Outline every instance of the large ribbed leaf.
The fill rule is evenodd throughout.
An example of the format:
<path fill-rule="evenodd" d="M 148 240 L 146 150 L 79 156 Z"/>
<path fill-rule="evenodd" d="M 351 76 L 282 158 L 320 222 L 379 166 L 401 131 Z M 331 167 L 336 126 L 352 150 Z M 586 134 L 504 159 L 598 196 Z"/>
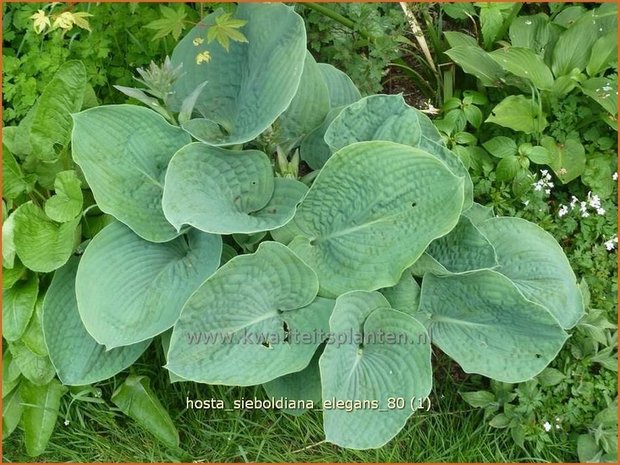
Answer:
<path fill-rule="evenodd" d="M 541 305 L 527 300 L 519 290 L 508 278 L 493 270 L 482 270 L 475 272 L 437 277 L 430 273 L 424 276 L 420 305 L 420 314 L 426 317 L 425 321 L 433 342 L 457 362 L 467 373 L 478 373 L 497 380 L 513 383 L 528 380 L 540 373 L 557 354 L 568 337 L 554 316 Z"/>
<path fill-rule="evenodd" d="M 103 345 L 99 345 L 85 329 L 79 314 L 75 293 L 75 281 L 79 260 L 74 256 L 66 265 L 57 271 L 45 296 L 43 307 L 43 329 L 50 358 L 63 385 L 84 385 L 108 379 L 129 366 L 145 351 L 151 341 L 145 341 L 134 345 L 113 349 L 107 352 Z"/>
<path fill-rule="evenodd" d="M 494 246 L 500 266 L 497 270 L 511 280 L 527 298 L 544 306 L 551 312 L 564 328 L 572 328 L 584 313 L 583 299 L 575 276 L 561 247 L 551 235 L 535 224 L 519 218 L 499 217 L 490 219 L 477 225 L 480 230 Z"/>
<path fill-rule="evenodd" d="M 267 128 L 287 109 L 297 91 L 306 55 L 306 37 L 303 19 L 289 7 L 281 4 L 240 4 L 233 17 L 248 22 L 239 30 L 245 35 L 247 42 L 232 42 L 228 51 L 216 41 L 207 44 L 206 33 L 223 11 L 219 10 L 205 18 L 184 37 L 172 53 L 172 62 L 175 67 L 182 65 L 183 74 L 174 84 L 173 109 L 179 111 L 183 100 L 204 82 L 209 81 L 196 101 L 195 110 L 205 118 L 186 127 L 198 138 L 212 145 L 232 145 L 250 141 Z M 211 58 L 209 62 L 197 63 L 197 54 L 207 51 Z M 210 130 L 203 135 L 200 126 L 205 126 Z"/>
<path fill-rule="evenodd" d="M 186 300 L 218 267 L 221 253 L 221 238 L 194 230 L 170 242 L 157 244 L 146 241 L 137 236 L 123 224 L 116 222 L 103 229 L 88 245 L 79 266 L 76 281 L 76 292 L 79 312 L 87 330 L 98 343 L 105 345 L 107 349 L 134 344 L 149 339 L 171 327 L 177 319 Z"/>
<path fill-rule="evenodd" d="M 190 136 L 178 127 L 172 126 L 155 112 L 143 107 L 128 105 L 111 105 L 89 109 L 74 116 L 74 128 L 72 138 L 73 158 L 82 169 L 100 209 L 114 216 L 143 238 L 155 242 L 165 242 L 175 237 L 178 233 L 165 219 L 161 205 L 164 177 L 169 161 L 178 149 L 190 142 Z"/>
<path fill-rule="evenodd" d="M 332 154 L 332 150 L 325 141 L 324 137 L 327 130 L 333 121 L 340 113 L 344 107 L 336 107 L 329 112 L 322 123 L 304 138 L 300 146 L 300 153 L 301 159 L 305 161 L 311 168 L 317 170 L 322 167 Z"/>
<path fill-rule="evenodd" d="M 456 175 L 464 178 L 465 198 L 464 210 L 472 204 L 473 186 L 467 170 L 457 155 L 449 150 L 443 145 L 439 133 L 428 117 L 418 110 L 406 104 L 402 95 L 374 95 L 362 99 L 344 109 L 334 120 L 325 133 L 325 140 L 333 152 L 355 142 L 381 140 L 396 142 L 425 150 L 440 160 Z"/>
<path fill-rule="evenodd" d="M 31 270 L 39 272 L 50 272 L 65 264 L 74 250 L 76 236 L 79 232 L 78 225 L 80 221 L 80 217 L 64 223 L 58 223 L 51 220 L 42 209 L 30 201 L 19 206 L 12 215 L 14 223 L 13 239 L 16 252 L 22 263 Z"/>
<path fill-rule="evenodd" d="M 316 274 L 285 246 L 274 242 L 263 242 L 254 254 L 235 257 L 224 265 L 191 296 L 174 328 L 168 352 L 168 370 L 186 379 L 204 383 L 246 386 L 265 383 L 281 376 L 301 370 L 308 365 L 317 347 L 327 335 L 329 316 L 333 307 L 333 301 L 315 297 L 318 289 Z"/>
<path fill-rule="evenodd" d="M 171 161 L 166 175 L 163 199 L 163 209 L 167 219 L 179 230 L 185 223 L 203 231 L 221 234 L 250 233 L 274 229 L 285 224 L 294 216 L 296 207 L 307 190 L 303 184 L 295 180 L 287 179 L 274 179 L 272 167 L 268 157 L 258 150 L 233 151 L 194 142 L 180 150 Z"/>
<path fill-rule="evenodd" d="M 323 168 L 299 207 L 294 221 L 303 234 L 296 237 L 289 245 L 318 274 L 322 296 L 337 296 L 350 290 L 373 290 L 397 284 L 404 269 L 412 265 L 432 240 L 447 233 L 456 225 L 463 202 L 463 180 L 453 175 L 443 163 L 427 152 L 392 142 L 371 141 L 349 145 L 332 156 Z"/>
<path fill-rule="evenodd" d="M 330 330 L 338 344 L 328 344 L 319 362 L 322 382 L 323 415 L 326 440 L 344 447 L 358 449 L 378 448 L 382 446 L 399 432 L 413 412 L 412 403 L 417 406 L 417 400 L 425 398 L 430 393 L 432 381 L 430 342 L 425 328 L 413 317 L 392 309 L 386 299 L 377 292 L 354 291 L 338 297 L 330 322 Z M 403 398 L 407 405 L 392 405 L 389 398 Z M 338 407 L 332 404 L 339 402 L 352 404 L 348 412 L 345 405 Z M 326 402 L 332 402 L 331 408 L 327 407 Z"/>
<path fill-rule="evenodd" d="M 361 98 L 361 94 L 353 82 L 348 75 L 331 65 L 324 63 L 319 63 L 318 65 L 329 92 L 330 108 L 334 108 L 351 104 L 355 102 Z"/>
<path fill-rule="evenodd" d="M 295 139 L 306 135 L 321 124 L 330 109 L 330 96 L 328 88 L 320 68 L 310 53 L 306 51 L 306 57 L 302 77 L 296 94 L 288 108 L 279 118 L 279 135 L 287 140 Z"/>
<path fill-rule="evenodd" d="M 405 270 L 399 282 L 394 286 L 388 288 L 380 289 L 381 294 L 386 298 L 392 308 L 411 315 L 414 315 L 418 310 L 421 287 L 414 278 L 409 270 Z"/>

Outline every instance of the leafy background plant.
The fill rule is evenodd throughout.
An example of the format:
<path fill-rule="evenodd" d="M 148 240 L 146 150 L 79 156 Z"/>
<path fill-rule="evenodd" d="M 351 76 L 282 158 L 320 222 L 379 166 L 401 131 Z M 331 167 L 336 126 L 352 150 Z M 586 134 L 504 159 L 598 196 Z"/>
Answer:
<path fill-rule="evenodd" d="M 436 371 L 458 385 L 464 399 L 476 408 L 482 407 L 489 424 L 481 423 L 478 412 L 469 410 L 451 389 L 434 388 L 435 399 L 444 399 L 448 409 L 417 417 L 403 434 L 387 447 L 375 453 L 345 453 L 353 460 L 372 460 L 385 461 L 418 457 L 428 461 L 453 460 L 455 456 L 423 456 L 414 445 L 416 440 L 430 444 L 428 450 L 443 450 L 436 444 L 437 434 L 425 436 L 417 421 L 436 422 L 435 428 L 450 433 L 469 428 L 481 437 L 494 438 L 490 446 L 483 441 L 468 441 L 457 460 L 479 460 L 479 456 L 499 457 L 545 456 L 553 460 L 569 458 L 604 459 L 614 452 L 614 419 L 608 416 L 617 391 L 615 374 L 617 338 L 614 327 L 617 277 L 614 253 L 609 253 L 616 243 L 615 166 L 616 136 L 606 122 L 592 117 L 601 114 L 600 108 L 577 91 L 557 103 L 547 130 L 557 141 L 570 136 L 579 140 L 589 165 L 581 177 L 563 186 L 549 172 L 541 173 L 534 160 L 519 152 L 527 171 L 520 181 L 506 176 L 484 145 L 487 140 L 503 135 L 514 138 L 514 132 L 499 129 L 492 124 L 478 122 L 478 111 L 485 116 L 507 95 L 506 90 L 484 89 L 469 80 L 469 85 L 457 86 L 451 90 L 457 100 L 446 99 L 438 126 L 450 146 L 467 162 L 473 177 L 477 201 L 493 205 L 496 213 L 521 216 L 542 225 L 563 245 L 578 276 L 583 276 L 589 289 L 591 309 L 571 340 L 547 372 L 533 381 L 509 387 L 474 376 L 463 377 L 441 354 L 437 356 Z M 32 74 L 26 73 L 6 84 L 15 86 L 15 95 L 6 97 L 6 107 L 22 108 L 18 113 L 5 112 L 5 125 L 20 123 L 37 94 L 29 77 L 33 75 L 36 47 L 62 59 L 50 61 L 46 82 L 50 80 L 59 64 L 68 58 L 79 58 L 85 62 L 88 78 L 99 100 L 105 104 L 126 100 L 111 88 L 111 84 L 131 85 L 132 69 L 125 64 L 118 66 L 119 80 L 102 74 L 104 60 L 127 57 L 127 52 L 96 58 L 82 31 L 76 30 L 74 39 L 70 31 L 62 38 L 59 30 L 39 42 L 33 33 L 22 36 L 24 50 L 30 40 L 33 46 L 25 56 L 19 54 L 18 36 L 5 36 L 5 53 L 12 53 L 9 44 L 25 67 L 31 62 Z M 298 444 L 297 449 L 274 449 L 255 444 L 248 432 L 257 425 L 272 421 L 274 437 L 287 433 L 276 428 L 282 419 L 243 412 L 234 418 L 224 415 L 219 419 L 222 429 L 208 430 L 206 437 L 217 440 L 217 445 L 192 457 L 226 457 L 238 459 L 262 459 L 335 457 L 333 447 L 321 444 L 322 432 L 315 413 L 293 421 L 305 440 L 291 436 L 291 444 Z M 188 7 L 182 12 L 171 5 L 176 14 L 146 4 L 137 6 L 145 16 L 124 15 L 117 11 L 116 21 L 105 22 L 106 27 L 96 27 L 97 21 L 108 21 L 112 7 L 101 5 L 102 13 L 89 19 L 92 32 L 88 40 L 100 33 L 102 44 L 110 44 L 123 38 L 136 55 L 135 66 L 144 66 L 154 57 L 162 58 L 171 51 L 173 35 L 184 12 L 196 21 L 202 14 Z M 121 380 L 115 378 L 94 387 L 73 388 L 60 401 L 67 425 L 54 433 L 51 445 L 60 458 L 72 453 L 57 438 L 65 438 L 75 445 L 77 422 L 82 435 L 95 425 L 123 422 L 107 403 Z M 483 22 L 481 42 L 487 50 L 505 35 L 518 12 L 516 6 L 496 8 L 490 4 L 479 4 L 467 9 L 467 13 Z M 161 353 L 153 346 L 129 371 L 142 375 L 147 374 L 154 380 L 155 394 L 165 399 L 163 405 L 178 404 L 187 388 L 170 388 L 164 375 L 152 367 L 164 365 Z M 351 73 L 355 81 L 372 83 L 376 91 L 385 72 L 380 65 L 395 58 L 388 43 L 389 53 L 378 44 L 366 39 L 358 43 L 377 54 L 370 66 L 367 59 L 348 61 L 356 64 Z M 58 168 L 50 170 L 42 177 L 25 164 L 20 167 L 28 183 L 46 184 L 48 192 L 31 193 L 41 205 L 54 189 L 57 195 L 72 191 L 53 185 Z M 361 30 L 365 18 L 383 18 L 387 10 L 393 23 L 400 18 L 391 7 L 368 6 L 366 12 L 353 10 L 351 16 Z M 92 237 L 109 219 L 94 207 L 82 219 L 82 233 L 86 239 Z M 251 389 L 209 389 L 196 386 L 196 398 L 213 393 L 228 398 L 258 394 Z M 204 429 L 200 412 L 189 411 L 184 414 L 192 420 L 181 434 L 196 440 L 195 429 Z M 31 352 L 36 353 L 37 322 L 33 319 L 24 337 Z M 183 452 L 155 446 L 157 457 L 165 460 L 177 458 L 189 459 Z M 453 15 L 463 16 L 458 7 L 445 5 L 428 9 L 431 20 L 451 9 Z M 99 457 L 111 457 L 120 452 L 110 443 L 97 443 Z M 34 7 L 22 4 L 21 23 L 24 31 L 31 27 L 28 17 L 36 12 Z M 140 453 L 126 440 L 122 455 L 142 460 Z M 12 353 L 4 352 L 3 368 L 9 370 L 5 379 L 11 380 Z M 165 424 L 167 413 L 156 412 L 155 417 L 142 424 Z M 151 28 L 120 28 L 122 24 L 131 20 L 140 25 L 150 24 Z M 65 391 L 53 381 L 48 388 L 55 398 Z M 128 38 L 130 34 L 145 34 L 140 46 Z M 89 191 L 84 191 L 84 207 L 94 205 Z M 42 274 L 40 286 L 43 291 L 50 283 L 49 275 Z M 19 451 L 19 431 L 8 440 Z M 564 7 L 551 4 L 548 13 L 558 15 Z M 530 141 L 520 134 L 515 142 L 518 148 Z M 136 429 L 134 438 L 149 442 L 153 441 Z M 81 55 L 72 55 L 75 44 L 84 44 Z M 147 386 L 140 391 L 145 399 L 154 394 Z M 29 103 L 21 103 L 17 95 L 33 96 Z M 350 49 L 350 43 L 338 38 L 343 50 Z M 17 403 L 14 395 L 6 404 L 14 409 Z M 25 390 L 34 399 L 38 398 L 36 390 Z M 167 38 L 152 39 L 168 30 Z M 92 453 L 85 442 L 82 454 Z M 377 23 L 389 29 L 390 20 Z M 156 47 L 147 54 L 140 47 Z M 312 23 L 309 19 L 308 26 L 312 38 Z M 571 416 L 557 415 L 570 410 Z M 591 396 L 601 400 L 593 405 Z M 589 162 L 601 158 L 605 163 Z M 477 393 L 482 400 L 467 394 Z M 343 37 L 351 32 L 343 28 Z M 32 409 L 27 415 L 37 417 Z M 410 442 L 400 437 L 416 438 Z M 304 450 L 309 442 L 315 446 Z M 53 428 L 47 421 L 46 431 Z M 118 9 L 131 6 L 119 4 Z M 3 4 L 6 12 L 11 6 Z M 453 444 L 461 444 L 454 437 Z"/>

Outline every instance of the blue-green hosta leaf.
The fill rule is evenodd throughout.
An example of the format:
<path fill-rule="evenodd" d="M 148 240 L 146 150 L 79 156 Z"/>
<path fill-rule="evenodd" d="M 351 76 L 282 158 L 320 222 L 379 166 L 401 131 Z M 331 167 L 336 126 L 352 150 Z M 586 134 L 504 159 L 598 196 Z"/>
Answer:
<path fill-rule="evenodd" d="M 468 217 L 462 215 L 456 227 L 446 235 L 431 242 L 425 252 L 445 268 L 448 272 L 455 273 L 496 267 L 498 263 L 493 246 Z"/>
<path fill-rule="evenodd" d="M 323 340 L 317 333 L 326 335 L 329 316 L 333 307 L 333 301 L 320 298 L 315 300 L 318 288 L 317 276 L 310 268 L 285 246 L 274 242 L 263 242 L 254 254 L 235 257 L 223 266 L 190 297 L 174 327 L 168 355 L 168 370 L 186 379 L 203 383 L 247 386 L 265 383 L 281 376 L 302 370 L 308 365 L 316 349 Z M 306 339 L 308 332 L 311 336 L 310 341 Z"/>
<path fill-rule="evenodd" d="M 538 89 L 548 90 L 552 87 L 554 79 L 550 69 L 546 65 L 541 57 L 528 48 L 512 47 L 504 47 L 496 50 L 488 54 L 505 70 L 521 78 L 529 79 Z"/>
<path fill-rule="evenodd" d="M 106 351 L 104 346 L 97 343 L 85 328 L 79 313 L 75 293 L 75 280 L 79 261 L 79 257 L 72 257 L 66 265 L 55 272 L 52 282 L 45 296 L 43 307 L 43 330 L 50 359 L 63 385 L 85 385 L 108 379 L 131 365 L 146 349 L 151 341 L 146 341 L 133 345 Z"/>
<path fill-rule="evenodd" d="M 481 222 L 494 217 L 494 215 L 492 207 L 485 206 L 478 203 L 474 203 L 470 208 L 462 212 L 462 215 L 467 217 L 473 224 L 477 226 Z"/>
<path fill-rule="evenodd" d="M 306 57 L 302 77 L 296 94 L 287 110 L 279 117 L 279 127 L 281 134 L 286 140 L 290 140 L 305 136 L 322 123 L 330 109 L 330 96 L 328 88 L 318 65 L 310 53 L 306 51 Z"/>
<path fill-rule="evenodd" d="M 568 337 L 554 316 L 541 305 L 527 300 L 515 285 L 507 278 L 494 270 L 482 270 L 469 273 L 442 276 L 424 275 L 419 312 L 427 317 L 425 321 L 433 343 L 457 362 L 467 373 L 476 373 L 504 382 L 514 383 L 531 379 L 539 373 L 554 359 Z"/>
<path fill-rule="evenodd" d="M 79 233 L 79 217 L 64 223 L 57 223 L 49 219 L 42 209 L 30 201 L 20 206 L 14 212 L 14 243 L 17 255 L 26 267 L 37 272 L 50 272 L 65 264 L 73 252 L 76 239 Z"/>
<path fill-rule="evenodd" d="M 184 37 L 174 50 L 171 58 L 173 66 L 183 65 L 183 74 L 175 83 L 172 107 L 175 111 L 180 109 L 182 101 L 199 85 L 205 81 L 209 82 L 196 101 L 195 110 L 212 123 L 205 123 L 212 128 L 207 134 L 199 134 L 195 125 L 186 127 L 197 138 L 211 145 L 234 145 L 252 140 L 267 128 L 287 109 L 298 89 L 306 55 L 306 37 L 303 19 L 289 7 L 279 4 L 241 4 L 234 15 L 236 19 L 247 20 L 242 30 L 248 42 L 231 42 L 228 51 L 215 41 L 208 44 L 206 40 L 206 32 L 223 12 L 219 10 L 205 18 Z M 207 51 L 210 55 L 209 62 L 197 63 L 197 54 Z"/>
<path fill-rule="evenodd" d="M 177 152 L 171 161 L 166 176 L 163 199 L 163 210 L 169 222 L 179 230 L 183 225 L 187 224 L 206 232 L 222 234 L 243 233 L 247 234 L 274 229 L 285 224 L 294 216 L 296 207 L 307 190 L 303 184 L 295 180 L 287 179 L 274 179 L 271 163 L 265 154 L 256 150 L 233 151 L 194 142 Z"/>
<path fill-rule="evenodd" d="M 329 112 L 320 126 L 311 131 L 302 141 L 300 147 L 300 156 L 312 169 L 317 170 L 322 167 L 332 154 L 332 150 L 325 141 L 324 137 L 327 130 L 333 121 L 340 113 L 344 107 L 336 107 Z"/>
<path fill-rule="evenodd" d="M 59 69 L 48 84 L 39 98 L 30 128 L 30 139 L 33 154 L 40 160 L 51 161 L 57 158 L 56 149 L 65 147 L 69 143 L 72 124 L 71 115 L 81 110 L 87 82 L 87 75 L 84 65 L 79 61 L 67 61 Z"/>
<path fill-rule="evenodd" d="M 431 256 L 425 252 L 420 257 L 410 268 L 412 275 L 418 277 L 423 277 L 427 273 L 432 273 L 439 276 L 451 274 L 446 268 Z"/>
<path fill-rule="evenodd" d="M 74 127 L 72 139 L 73 158 L 82 169 L 100 209 L 126 224 L 138 235 L 153 242 L 166 242 L 179 235 L 165 219 L 161 204 L 165 173 L 169 162 L 176 151 L 191 141 L 189 135 L 179 128 L 169 124 L 158 114 L 146 108 L 132 105 L 110 105 L 89 109 L 74 116 Z"/>
<path fill-rule="evenodd" d="M 527 97 L 523 95 L 512 95 L 505 98 L 493 108 L 491 115 L 487 118 L 486 122 L 491 122 L 516 131 L 521 131 L 527 134 L 541 132 L 547 125 L 545 114 L 541 112 L 537 104 Z"/>
<path fill-rule="evenodd" d="M 464 72 L 476 76 L 484 86 L 491 87 L 496 87 L 501 81 L 505 74 L 502 68 L 492 59 L 488 53 L 478 46 L 466 45 L 460 45 L 450 49 L 445 52 L 454 62 L 462 68 Z"/>
<path fill-rule="evenodd" d="M 360 99 L 361 99 L 361 94 L 353 82 L 348 75 L 331 65 L 324 63 L 319 63 L 318 66 L 329 91 L 329 99 L 331 108 L 334 108 L 351 104 Z"/>
<path fill-rule="evenodd" d="M 81 182 L 75 171 L 69 170 L 60 172 L 56 175 L 55 186 L 55 194 L 45 202 L 44 210 L 49 218 L 60 223 L 68 222 L 76 218 L 82 212 L 83 197 L 81 189 Z"/>
<path fill-rule="evenodd" d="M 285 375 L 263 384 L 267 396 L 277 399 L 285 399 L 296 401 L 303 401 L 306 406 L 311 400 L 314 406 L 318 405 L 321 400 L 321 381 L 319 367 L 319 359 L 322 354 L 322 349 L 318 348 L 307 367 L 300 371 Z M 302 414 L 308 409 L 298 408 L 291 408 L 285 407 L 281 411 L 297 416 Z"/>
<path fill-rule="evenodd" d="M 478 224 L 480 230 L 494 246 L 500 267 L 496 270 L 508 277 L 527 298 L 547 308 L 565 329 L 573 327 L 584 313 L 582 295 L 575 276 L 561 247 L 551 235 L 535 224 L 519 218 L 497 217 Z"/>
<path fill-rule="evenodd" d="M 330 322 L 330 331 L 338 345 L 328 343 L 319 362 L 322 382 L 323 418 L 326 440 L 343 447 L 358 449 L 378 448 L 385 444 L 399 432 L 413 412 L 410 401 L 425 398 L 430 393 L 432 381 L 430 342 L 425 328 L 413 317 L 391 308 L 387 300 L 377 292 L 354 291 L 341 296 L 337 300 Z M 329 408 L 325 405 L 329 402 L 357 402 L 364 405 L 347 412 L 344 408 Z M 389 398 L 402 397 L 408 403 L 402 408 L 389 408 Z"/>
<path fill-rule="evenodd" d="M 387 288 L 380 289 L 381 294 L 386 298 L 392 308 L 408 314 L 414 316 L 418 309 L 420 292 L 421 288 L 409 270 L 405 270 L 399 282 L 394 286 Z"/>
<path fill-rule="evenodd" d="M 163 244 L 157 244 L 146 241 L 137 236 L 123 224 L 116 222 L 103 229 L 89 244 L 78 267 L 76 282 L 76 293 L 79 312 L 85 327 L 95 340 L 109 349 L 130 345 L 149 339 L 171 327 L 177 319 L 186 300 L 218 267 L 221 253 L 221 237 L 191 230 L 187 235 Z"/>
<path fill-rule="evenodd" d="M 2 336 L 8 341 L 15 341 L 21 337 L 26 329 L 33 314 L 38 293 L 38 288 L 39 282 L 37 273 L 33 273 L 28 280 L 19 281 L 8 289 L 3 289 L 2 296 Z"/>
<path fill-rule="evenodd" d="M 352 143 L 365 141 L 380 140 L 390 141 L 422 149 L 440 160 L 457 176 L 464 178 L 465 188 L 465 209 L 471 205 L 473 194 L 473 186 L 467 170 L 457 155 L 446 148 L 443 144 L 439 133 L 428 117 L 418 110 L 406 104 L 402 95 L 374 95 L 362 99 L 344 109 L 332 122 L 325 134 L 325 140 L 334 152 Z"/>
<path fill-rule="evenodd" d="M 24 405 L 22 423 L 24 430 L 24 441 L 28 455 L 34 457 L 42 454 L 45 450 L 56 424 L 60 406 L 60 399 L 67 392 L 67 388 L 61 384 L 58 380 L 54 379 L 45 385 L 36 385 L 24 380 L 20 386 L 20 396 Z"/>
<path fill-rule="evenodd" d="M 443 163 L 427 152 L 396 143 L 383 141 L 369 141 L 350 145 L 335 153 L 324 166 L 299 207 L 294 221 L 303 234 L 295 238 L 289 245 L 318 274 L 322 296 L 337 296 L 350 290 L 374 290 L 395 285 L 404 270 L 415 262 L 431 241 L 446 234 L 456 225 L 463 203 L 463 179 L 453 175 Z"/>

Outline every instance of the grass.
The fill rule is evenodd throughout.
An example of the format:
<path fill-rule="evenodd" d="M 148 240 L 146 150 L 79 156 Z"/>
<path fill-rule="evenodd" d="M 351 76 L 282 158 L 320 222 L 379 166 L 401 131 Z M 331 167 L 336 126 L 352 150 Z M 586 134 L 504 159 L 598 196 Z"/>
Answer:
<path fill-rule="evenodd" d="M 262 388 L 234 388 L 186 383 L 169 384 L 165 370 L 153 368 L 162 365 L 162 356 L 154 345 L 133 368 L 151 378 L 153 388 L 174 419 L 180 434 L 182 451 L 168 449 L 122 414 L 111 409 L 111 404 L 74 403 L 70 411 L 71 424 L 62 426 L 68 403 L 64 405 L 46 453 L 34 460 L 45 462 L 165 462 L 173 461 L 238 462 L 550 462 L 575 461 L 569 444 L 553 444 L 540 456 L 531 454 L 515 445 L 507 431 L 490 428 L 482 416 L 482 411 L 469 407 L 459 396 L 459 391 L 475 388 L 479 377 L 465 377 L 446 356 L 438 355 L 434 376 L 435 386 L 431 395 L 431 410 L 412 415 L 403 430 L 383 448 L 363 451 L 349 450 L 324 442 L 321 413 L 316 410 L 296 417 L 273 410 L 225 411 L 185 409 L 186 396 L 192 399 L 220 398 L 229 400 L 245 397 L 265 397 Z M 30 462 L 23 445 L 22 433 L 17 431 L 3 443 L 4 461 Z M 100 383 L 104 399 L 109 399 L 114 387 L 114 381 Z M 118 375 L 116 382 L 124 379 Z"/>

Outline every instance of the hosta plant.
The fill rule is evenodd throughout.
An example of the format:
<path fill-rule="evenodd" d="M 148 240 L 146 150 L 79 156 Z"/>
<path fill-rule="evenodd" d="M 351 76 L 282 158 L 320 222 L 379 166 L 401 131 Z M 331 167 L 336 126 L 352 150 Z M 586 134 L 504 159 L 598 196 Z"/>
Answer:
<path fill-rule="evenodd" d="M 222 45 L 205 37 L 224 12 L 216 12 L 202 20 L 176 47 L 168 64 L 156 71 L 172 78 L 146 82 L 164 112 L 136 105 L 100 106 L 73 113 L 71 159 L 79 168 L 97 206 L 111 221 L 86 243 L 75 242 L 67 254 L 56 254 L 36 271 L 56 271 L 40 306 L 45 349 L 62 384 L 75 387 L 107 379 L 131 365 L 155 338 L 164 346 L 171 381 L 246 386 L 262 384 L 268 396 L 322 402 L 326 440 L 342 446 L 359 449 L 380 447 L 396 435 L 432 387 L 431 342 L 452 357 L 465 371 L 507 382 L 525 381 L 540 373 L 556 355 L 583 312 L 582 296 L 564 253 L 552 237 L 536 225 L 517 218 L 495 218 L 489 209 L 474 202 L 470 177 L 460 159 L 447 148 L 429 119 L 398 96 L 377 95 L 363 98 L 346 75 L 327 64 L 318 64 L 306 50 L 303 20 L 285 5 L 241 4 L 234 15 L 245 39 Z M 133 376 L 112 397 L 118 406 L 145 424 L 131 396 L 150 393 L 146 380 Z M 174 446 L 178 440 L 167 421 L 157 437 Z M 298 181 L 297 153 L 315 171 Z M 34 240 L 16 229 L 15 241 Z M 37 286 L 26 279 L 13 286 Z M 284 177 L 280 166 L 294 167 Z"/>

